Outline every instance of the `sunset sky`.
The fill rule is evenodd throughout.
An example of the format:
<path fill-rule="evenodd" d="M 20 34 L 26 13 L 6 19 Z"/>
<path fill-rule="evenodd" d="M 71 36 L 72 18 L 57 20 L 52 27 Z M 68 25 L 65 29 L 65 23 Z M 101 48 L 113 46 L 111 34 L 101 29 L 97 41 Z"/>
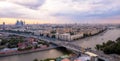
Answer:
<path fill-rule="evenodd" d="M 15 20 L 22 20 L 29 24 L 44 23 L 75 23 L 120 23 L 120 0 L 0 0 L 0 25 L 2 22 L 6 22 L 6 24 L 13 24 L 17 21 Z"/>

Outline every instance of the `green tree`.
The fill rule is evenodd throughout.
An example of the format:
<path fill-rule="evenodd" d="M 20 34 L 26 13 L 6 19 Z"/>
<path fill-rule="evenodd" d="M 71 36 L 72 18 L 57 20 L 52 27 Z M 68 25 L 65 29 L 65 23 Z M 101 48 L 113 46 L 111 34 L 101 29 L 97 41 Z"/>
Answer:
<path fill-rule="evenodd" d="M 98 43 L 95 48 L 95 49 L 100 50 L 100 45 Z"/>
<path fill-rule="evenodd" d="M 32 61 L 38 61 L 38 59 L 36 58 Z"/>

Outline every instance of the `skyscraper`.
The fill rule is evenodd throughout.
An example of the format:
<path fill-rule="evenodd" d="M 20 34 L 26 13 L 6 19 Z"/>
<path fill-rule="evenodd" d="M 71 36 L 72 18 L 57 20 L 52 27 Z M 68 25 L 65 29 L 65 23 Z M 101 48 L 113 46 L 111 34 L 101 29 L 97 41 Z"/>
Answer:
<path fill-rule="evenodd" d="M 24 24 L 26 23 L 21 20 L 17 20 L 16 24 L 15 25 L 19 27 L 26 25 Z"/>
<path fill-rule="evenodd" d="M 2 30 L 5 30 L 5 22 L 3 22 L 2 26 Z"/>

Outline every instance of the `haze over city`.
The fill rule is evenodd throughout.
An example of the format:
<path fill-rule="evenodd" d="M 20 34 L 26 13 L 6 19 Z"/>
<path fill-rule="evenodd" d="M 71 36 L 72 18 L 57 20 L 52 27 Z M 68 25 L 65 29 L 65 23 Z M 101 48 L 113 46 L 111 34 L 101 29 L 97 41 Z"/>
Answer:
<path fill-rule="evenodd" d="M 49 23 L 53 24 L 70 23 L 120 23 L 120 1 L 118 0 L 0 0 L 0 23 L 1 25 L 4 21 L 7 24 L 13 24 L 18 20 L 22 20 L 26 22 L 28 24 L 35 24 L 39 23 L 40 24 Z"/>

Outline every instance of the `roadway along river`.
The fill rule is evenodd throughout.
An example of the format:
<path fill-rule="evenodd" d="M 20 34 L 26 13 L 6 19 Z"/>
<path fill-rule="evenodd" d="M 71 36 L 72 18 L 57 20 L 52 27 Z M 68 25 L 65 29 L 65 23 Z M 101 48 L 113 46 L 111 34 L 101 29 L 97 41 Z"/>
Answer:
<path fill-rule="evenodd" d="M 113 30 L 108 30 L 103 33 L 100 34 L 95 36 L 90 37 L 83 39 L 73 42 L 73 43 L 86 48 L 89 47 L 93 49 L 94 49 L 95 45 L 98 44 L 102 44 L 103 42 L 107 42 L 109 40 L 116 40 L 119 36 L 120 38 L 120 29 L 111 29 Z"/>
<path fill-rule="evenodd" d="M 51 49 L 49 50 L 37 52 L 26 54 L 17 55 L 4 57 L 0 57 L 0 61 L 32 61 L 36 58 L 40 60 L 43 59 L 49 58 L 53 58 L 58 57 L 63 55 L 64 54 L 60 51 L 56 49 Z"/>

